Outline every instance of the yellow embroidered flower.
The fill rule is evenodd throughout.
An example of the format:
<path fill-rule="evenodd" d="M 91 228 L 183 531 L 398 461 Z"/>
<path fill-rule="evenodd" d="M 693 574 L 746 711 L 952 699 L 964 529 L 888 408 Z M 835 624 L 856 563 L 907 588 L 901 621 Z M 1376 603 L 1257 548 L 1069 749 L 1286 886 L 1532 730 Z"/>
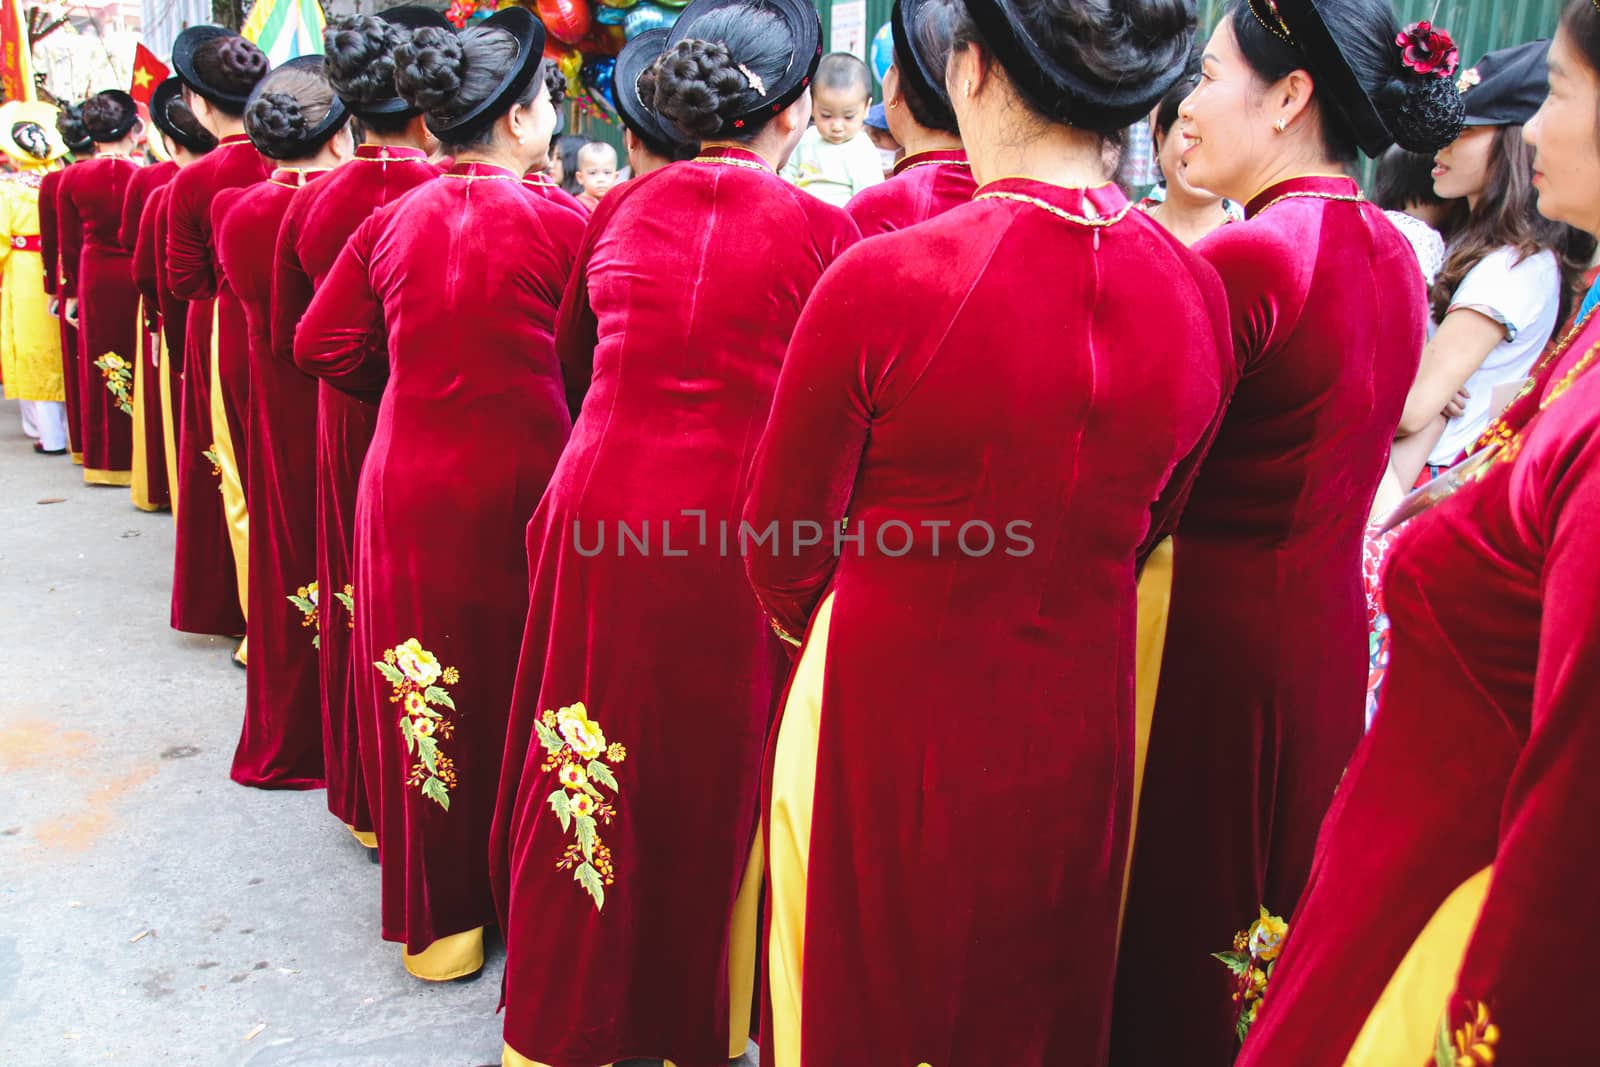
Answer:
<path fill-rule="evenodd" d="M 456 685 L 460 680 L 460 676 L 458 670 L 454 667 L 445 667 L 441 675 L 442 680 L 445 685 Z"/>
<path fill-rule="evenodd" d="M 435 721 L 431 719 L 425 718 L 416 718 L 412 720 L 412 729 L 414 734 L 419 737 L 431 737 L 435 731 Z"/>
<path fill-rule="evenodd" d="M 1453 1034 L 1456 1054 L 1456 1067 L 1491 1067 L 1496 1061 L 1496 1048 L 1499 1036 L 1498 1027 L 1491 1020 L 1487 1005 L 1480 1001 L 1469 1003 L 1469 1007 L 1474 1009 L 1472 1018 L 1463 1026 L 1455 1030 Z"/>
<path fill-rule="evenodd" d="M 583 759 L 594 759 L 606 750 L 607 742 L 599 724 L 589 719 L 584 704 L 580 702 L 569 707 L 564 707 L 557 712 L 558 729 L 563 740 Z"/>
<path fill-rule="evenodd" d="M 395 648 L 396 664 L 405 675 L 416 685 L 427 687 L 439 679 L 442 672 L 438 659 L 430 652 L 422 648 L 417 638 L 411 638 Z"/>
<path fill-rule="evenodd" d="M 621 743 L 613 743 L 607 748 L 606 757 L 611 763 L 620 763 L 625 761 L 627 757 L 627 750 Z"/>
<path fill-rule="evenodd" d="M 570 812 L 575 816 L 584 816 L 591 817 L 595 814 L 596 802 L 587 793 L 573 793 L 569 798 Z"/>
<path fill-rule="evenodd" d="M 1264 962 L 1274 961 L 1281 951 L 1282 943 L 1287 931 L 1287 922 L 1280 917 L 1272 915 L 1263 907 L 1260 920 L 1253 924 L 1249 932 L 1248 949 L 1251 955 Z"/>
<path fill-rule="evenodd" d="M 114 370 L 112 371 L 126 369 L 129 365 L 122 357 L 113 352 L 105 355 L 101 361 L 104 365 L 105 369 Z"/>
<path fill-rule="evenodd" d="M 575 764 L 567 764 L 560 772 L 560 780 L 563 786 L 571 790 L 581 790 L 588 780 L 587 775 L 583 769 Z"/>
<path fill-rule="evenodd" d="M 404 706 L 407 714 L 416 717 L 422 717 L 427 708 L 427 703 L 421 693 L 413 690 L 406 693 L 404 700 Z"/>

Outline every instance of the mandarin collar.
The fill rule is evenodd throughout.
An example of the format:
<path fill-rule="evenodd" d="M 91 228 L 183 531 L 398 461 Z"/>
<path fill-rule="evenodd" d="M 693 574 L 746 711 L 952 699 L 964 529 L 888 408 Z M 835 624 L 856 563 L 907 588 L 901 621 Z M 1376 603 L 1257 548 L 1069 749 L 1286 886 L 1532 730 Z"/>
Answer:
<path fill-rule="evenodd" d="M 1272 203 L 1289 195 L 1348 199 L 1360 197 L 1360 188 L 1354 179 L 1345 176 L 1325 175 L 1308 175 L 1287 179 L 1267 187 L 1251 199 L 1246 206 L 1245 215 L 1247 219 L 1253 218 Z"/>
<path fill-rule="evenodd" d="M 906 156 L 897 162 L 893 170 L 893 177 L 913 167 L 935 164 L 944 164 L 970 166 L 966 152 L 961 149 L 943 149 L 922 152 Z"/>
<path fill-rule="evenodd" d="M 1127 210 L 1130 205 L 1125 195 L 1115 183 L 1109 181 L 1093 187 L 1067 187 L 1024 177 L 1007 177 L 988 182 L 977 191 L 977 198 L 988 194 L 999 194 L 1003 198 L 1019 198 L 1041 201 L 1070 215 L 1093 219 L 1110 219 Z"/>
<path fill-rule="evenodd" d="M 276 184 L 299 188 L 328 172 L 321 169 L 311 170 L 295 168 L 277 167 L 272 174 L 269 179 Z"/>
<path fill-rule="evenodd" d="M 355 157 L 360 159 L 386 161 L 416 161 L 427 162 L 428 154 L 419 148 L 405 147 L 382 144 L 364 144 L 357 147 Z"/>
<path fill-rule="evenodd" d="M 520 176 L 505 168 L 484 162 L 471 162 L 453 161 L 445 173 L 452 176 L 470 178 L 506 178 L 520 181 Z"/>
<path fill-rule="evenodd" d="M 754 164 L 770 172 L 777 172 L 773 165 L 758 153 L 743 146 L 727 144 L 705 145 L 697 155 L 696 160 L 714 162 L 725 161 L 743 164 Z"/>

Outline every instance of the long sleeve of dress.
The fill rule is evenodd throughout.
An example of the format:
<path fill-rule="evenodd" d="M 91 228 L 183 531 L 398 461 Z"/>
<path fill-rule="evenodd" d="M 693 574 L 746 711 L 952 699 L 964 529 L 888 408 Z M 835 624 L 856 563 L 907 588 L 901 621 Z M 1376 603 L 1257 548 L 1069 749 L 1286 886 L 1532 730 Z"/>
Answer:
<path fill-rule="evenodd" d="M 39 203 L 40 238 L 44 292 L 53 295 L 57 294 L 60 263 L 58 233 L 57 200 L 59 193 L 60 172 L 48 176 L 41 185 Z"/>
<path fill-rule="evenodd" d="M 212 255 L 210 218 L 211 198 L 203 182 L 188 180 L 184 171 L 171 181 L 168 198 L 167 283 L 170 290 L 179 300 L 194 301 L 210 299 L 216 295 L 217 285 Z"/>
<path fill-rule="evenodd" d="M 153 191 L 145 186 L 145 182 L 140 180 L 140 176 L 137 171 L 134 179 L 129 181 L 124 198 L 118 229 L 118 242 L 121 248 L 131 254 L 135 253 L 143 209 Z"/>
<path fill-rule="evenodd" d="M 778 629 L 793 640 L 803 634 L 832 577 L 837 560 L 833 538 L 826 533 L 815 547 L 800 548 L 790 534 L 794 522 L 817 522 L 831 532 L 846 517 L 873 416 L 872 390 L 882 373 L 869 367 L 862 326 L 880 315 L 878 291 L 846 262 L 824 277 L 800 317 L 785 358 L 768 424 L 752 470 L 752 483 L 745 510 L 745 520 L 758 536 L 775 522 L 779 532 L 775 550 L 751 544 L 745 562 L 760 601 Z"/>
<path fill-rule="evenodd" d="M 135 283 L 143 299 L 147 326 L 154 330 L 159 312 L 160 293 L 158 279 L 155 217 L 164 204 L 158 189 L 147 202 L 147 209 L 142 213 L 134 239 L 133 250 L 133 274 Z"/>
<path fill-rule="evenodd" d="M 61 259 L 60 274 L 61 278 L 60 295 L 65 298 L 75 298 L 77 294 L 77 277 L 83 241 L 83 220 L 72 194 L 72 187 L 64 182 L 57 203 L 57 216 Z"/>
<path fill-rule="evenodd" d="M 1506 790 L 1492 881 L 1449 1007 L 1451 1032 L 1480 1025 L 1476 1005 L 1483 1004 L 1508 1062 L 1564 1064 L 1600 1062 L 1600 1030 L 1593 1025 L 1547 1025 L 1548 1021 L 1583 1019 L 1594 1008 L 1594 982 L 1589 970 L 1593 949 L 1600 944 L 1600 914 L 1594 907 L 1600 884 L 1592 854 L 1584 847 L 1600 805 L 1600 673 L 1600 552 L 1595 551 L 1594 531 L 1600 520 L 1600 441 L 1591 412 L 1600 395 L 1600 379 L 1580 383 L 1533 434 L 1511 487 L 1511 513 L 1534 557 L 1542 556 L 1539 644 L 1530 733 Z"/>
<path fill-rule="evenodd" d="M 383 388 L 388 372 L 384 308 L 370 281 L 369 268 L 372 247 L 387 212 L 380 212 L 364 221 L 342 251 L 327 279 L 316 293 L 294 337 L 293 360 L 300 369 L 351 395 L 366 397 Z"/>

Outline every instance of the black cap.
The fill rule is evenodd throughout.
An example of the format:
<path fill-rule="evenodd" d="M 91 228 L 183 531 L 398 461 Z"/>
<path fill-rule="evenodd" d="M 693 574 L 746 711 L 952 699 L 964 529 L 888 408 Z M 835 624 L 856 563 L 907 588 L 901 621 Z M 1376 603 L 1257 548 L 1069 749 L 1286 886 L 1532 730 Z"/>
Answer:
<path fill-rule="evenodd" d="M 1463 72 L 1458 81 L 1466 111 L 1466 126 L 1501 126 L 1526 124 L 1540 108 L 1548 92 L 1548 57 L 1551 43 L 1547 40 L 1540 40 L 1488 53 L 1475 66 Z"/>
<path fill-rule="evenodd" d="M 297 159 L 315 153 L 349 118 L 350 112 L 338 94 L 332 94 L 330 106 L 320 123 L 306 131 L 303 137 L 290 141 L 285 139 L 280 143 L 268 146 L 258 143 L 253 136 L 251 141 L 262 155 L 276 159 Z M 324 75 L 324 57 L 318 53 L 289 59 L 274 70 L 303 69 Z M 248 98 L 247 108 L 265 92 L 273 92 L 268 84 L 271 78 L 270 74 L 256 84 Z"/>
<path fill-rule="evenodd" d="M 205 141 L 186 132 L 172 122 L 169 111 L 173 103 L 180 100 L 183 84 L 181 77 L 173 76 L 161 83 L 152 94 L 149 104 L 151 120 L 160 133 L 182 147 L 194 153 L 205 153 L 215 146 L 215 139 Z"/>
<path fill-rule="evenodd" d="M 506 112 L 539 72 L 542 64 L 546 35 L 543 25 L 525 8 L 511 7 L 498 12 L 476 26 L 497 28 L 509 32 L 516 41 L 519 53 L 497 88 L 477 106 L 448 125 L 435 121 L 431 115 L 425 120 L 432 133 L 447 143 L 460 143 L 468 139 Z"/>
<path fill-rule="evenodd" d="M 758 98 L 748 110 L 730 117 L 716 136 L 728 136 L 746 128 L 752 120 L 770 118 L 794 104 L 811 84 L 823 54 L 820 14 L 809 0 L 694 0 L 682 12 L 670 30 L 666 48 L 671 48 L 681 41 L 695 38 L 694 26 L 705 15 L 729 6 L 748 7 L 753 3 L 770 10 L 785 21 L 795 44 L 786 70 L 776 83 L 759 92 L 753 88 L 747 91 Z"/>
<path fill-rule="evenodd" d="M 640 77 L 653 66 L 665 49 L 670 31 L 663 27 L 639 34 L 627 43 L 617 57 L 613 77 L 616 110 L 623 123 L 653 151 L 670 156 L 675 148 L 691 146 L 694 142 L 685 139 L 675 126 L 663 121 L 652 104 L 641 100 L 638 84 Z"/>
<path fill-rule="evenodd" d="M 915 31 L 925 0 L 894 0 L 891 13 L 891 29 L 896 67 L 901 79 L 910 83 L 915 97 L 930 106 L 950 113 L 951 107 L 945 86 L 944 70 L 935 70 L 917 48 L 917 37 Z"/>
<path fill-rule="evenodd" d="M 195 52 L 202 45 L 214 39 L 226 37 L 241 37 L 237 32 L 213 25 L 201 25 L 186 28 L 178 36 L 173 45 L 172 54 L 173 67 L 185 86 L 206 99 L 218 103 L 242 107 L 248 102 L 249 94 L 232 93 L 213 86 L 203 80 L 195 70 L 194 63 Z"/>
<path fill-rule="evenodd" d="M 124 91 L 112 89 L 96 93 L 95 97 L 105 98 L 114 101 L 123 110 L 123 119 L 114 127 L 97 136 L 91 132 L 90 136 L 95 141 L 105 143 L 114 143 L 123 139 L 140 121 L 135 101 L 130 94 Z"/>

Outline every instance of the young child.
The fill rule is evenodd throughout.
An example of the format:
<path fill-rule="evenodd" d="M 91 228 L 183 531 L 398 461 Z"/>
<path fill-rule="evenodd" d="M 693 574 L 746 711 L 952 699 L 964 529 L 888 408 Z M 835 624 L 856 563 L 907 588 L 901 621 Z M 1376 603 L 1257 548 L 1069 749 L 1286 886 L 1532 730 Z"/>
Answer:
<path fill-rule="evenodd" d="M 841 208 L 857 193 L 884 180 L 878 149 L 863 129 L 871 103 L 871 75 L 866 63 L 847 53 L 833 53 L 822 58 L 813 86 L 813 126 L 807 130 L 781 174 L 794 185 Z"/>
<path fill-rule="evenodd" d="M 577 182 L 581 190 L 576 198 L 592 213 L 599 205 L 600 201 L 615 183 L 618 169 L 618 157 L 614 148 L 605 142 L 590 142 L 577 152 Z"/>

